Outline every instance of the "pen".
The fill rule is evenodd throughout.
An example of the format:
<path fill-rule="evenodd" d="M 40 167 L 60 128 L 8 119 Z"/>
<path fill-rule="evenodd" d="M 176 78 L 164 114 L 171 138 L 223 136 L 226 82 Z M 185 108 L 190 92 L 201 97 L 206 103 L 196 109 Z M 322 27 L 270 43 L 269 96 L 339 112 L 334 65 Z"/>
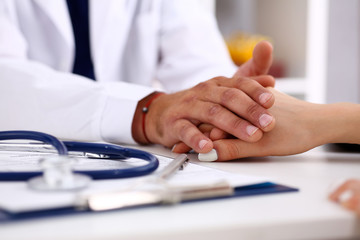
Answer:
<path fill-rule="evenodd" d="M 186 154 L 181 154 L 178 156 L 172 161 L 163 169 L 155 176 L 159 179 L 164 180 L 169 178 L 179 170 L 182 170 L 186 165 L 188 161 L 188 158 Z"/>
<path fill-rule="evenodd" d="M 152 175 L 146 176 L 135 181 L 131 184 L 125 189 L 122 190 L 125 191 L 129 191 L 142 189 L 142 188 L 150 185 L 154 186 L 154 184 L 160 186 L 165 187 L 166 189 L 167 181 L 168 179 L 178 171 L 183 169 L 187 164 L 189 159 L 187 155 L 185 154 L 180 154 L 158 172 Z"/>

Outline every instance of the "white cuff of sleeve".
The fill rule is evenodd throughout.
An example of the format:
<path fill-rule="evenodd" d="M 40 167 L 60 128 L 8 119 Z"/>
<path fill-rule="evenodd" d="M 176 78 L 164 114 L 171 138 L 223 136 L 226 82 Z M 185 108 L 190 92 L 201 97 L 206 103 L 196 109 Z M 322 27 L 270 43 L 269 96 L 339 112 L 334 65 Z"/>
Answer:
<path fill-rule="evenodd" d="M 101 126 L 101 135 L 103 140 L 107 142 L 118 143 L 125 143 L 132 144 L 136 143 L 132 136 L 132 122 L 135 111 L 139 100 L 140 100 L 151 93 L 155 90 L 153 88 L 131 84 L 125 83 L 118 84 L 110 83 L 105 86 L 108 96 L 102 117 Z"/>

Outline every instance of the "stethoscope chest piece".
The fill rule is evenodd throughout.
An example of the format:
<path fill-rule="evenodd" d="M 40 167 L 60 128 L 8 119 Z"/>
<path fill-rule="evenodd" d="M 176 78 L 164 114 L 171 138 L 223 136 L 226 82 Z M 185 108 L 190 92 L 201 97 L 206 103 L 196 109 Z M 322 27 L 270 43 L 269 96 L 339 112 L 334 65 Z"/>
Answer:
<path fill-rule="evenodd" d="M 44 158 L 40 160 L 40 164 L 43 170 L 43 175 L 31 178 L 28 182 L 29 187 L 35 190 L 47 191 L 60 190 L 78 190 L 87 187 L 91 181 L 90 177 L 84 174 L 80 174 L 72 172 L 72 168 L 77 159 L 67 156 L 58 155 L 60 156 L 51 156 Z"/>

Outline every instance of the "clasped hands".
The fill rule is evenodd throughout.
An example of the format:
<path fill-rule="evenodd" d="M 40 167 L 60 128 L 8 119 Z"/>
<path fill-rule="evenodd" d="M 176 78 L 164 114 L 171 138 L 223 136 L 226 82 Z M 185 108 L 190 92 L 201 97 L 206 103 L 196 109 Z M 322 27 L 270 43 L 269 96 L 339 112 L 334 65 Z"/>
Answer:
<path fill-rule="evenodd" d="M 272 45 L 264 40 L 255 47 L 252 59 L 240 66 L 238 70 L 232 78 L 217 77 L 199 84 L 189 89 L 171 94 L 163 94 L 152 101 L 143 124 L 143 133 L 141 133 L 141 122 L 137 116 L 141 115 L 141 108 L 151 97 L 140 102 L 133 123 L 133 136 L 138 143 L 157 143 L 172 148 L 174 152 L 180 153 L 187 152 L 192 149 L 199 153 L 206 153 L 213 149 L 217 151 L 218 161 L 223 161 L 252 156 L 285 155 L 303 152 L 321 144 L 326 143 L 329 139 L 319 137 L 324 135 L 327 131 L 322 131 L 324 125 L 321 119 L 313 118 L 317 114 L 317 105 L 290 97 L 273 89 L 275 82 L 273 77 L 266 75 L 272 62 Z"/>
<path fill-rule="evenodd" d="M 318 105 L 296 99 L 288 95 L 279 92 L 274 89 L 275 81 L 273 77 L 266 75 L 272 63 L 272 47 L 269 42 L 261 41 L 254 49 L 252 59 L 240 66 L 238 70 L 232 78 L 218 77 L 206 81 L 186 90 L 171 94 L 163 94 L 152 102 L 146 117 L 145 126 L 145 133 L 141 134 L 138 117 L 134 117 L 133 126 L 133 137 L 140 143 L 157 143 L 172 148 L 174 152 L 181 153 L 187 152 L 192 149 L 199 153 L 206 153 L 213 149 L 217 151 L 218 161 L 223 161 L 247 157 L 277 155 L 287 155 L 300 153 L 333 140 L 334 135 L 325 130 L 332 126 L 326 126 L 329 122 L 321 118 Z M 325 112 L 327 107 L 322 107 L 320 111 Z M 147 135 L 148 139 L 140 136 Z"/>
<path fill-rule="evenodd" d="M 273 87 L 275 82 L 272 76 L 265 75 L 272 63 L 272 47 L 270 43 L 263 41 L 256 46 L 253 53 L 253 58 L 241 66 L 232 78 L 217 77 L 201 83 L 189 89 L 171 94 L 165 94 L 158 97 L 152 102 L 146 117 L 145 128 L 147 140 L 153 143 L 161 144 L 168 147 L 172 147 L 176 144 L 180 146 L 181 151 L 193 149 L 197 152 L 202 153 L 208 152 L 214 148 L 213 140 L 217 138 L 228 136 L 232 136 L 246 142 L 255 142 L 262 138 L 264 132 L 268 132 L 275 127 L 275 119 L 268 110 L 274 103 L 274 97 L 271 91 L 265 87 Z M 137 141 L 143 143 L 145 138 L 141 138 L 141 134 L 132 134 L 138 137 Z M 207 126 L 214 126 L 210 132 L 206 132 Z M 133 133 L 137 131 L 133 127 Z"/>
<path fill-rule="evenodd" d="M 270 131 L 275 125 L 274 117 L 266 110 L 274 104 L 274 97 L 270 90 L 266 89 L 262 85 L 269 86 L 273 85 L 274 81 L 272 77 L 263 75 L 251 78 L 243 77 L 226 78 L 222 77 L 218 77 L 199 84 L 190 89 L 172 94 L 166 94 L 159 97 L 152 103 L 147 116 L 146 125 L 146 133 L 151 143 L 159 143 L 168 147 L 181 142 L 197 152 L 202 153 L 208 152 L 214 147 L 213 143 L 214 135 L 225 133 L 247 142 L 255 142 L 262 138 L 264 132 Z M 209 133 L 203 133 L 204 129 L 204 123 L 216 127 Z"/>

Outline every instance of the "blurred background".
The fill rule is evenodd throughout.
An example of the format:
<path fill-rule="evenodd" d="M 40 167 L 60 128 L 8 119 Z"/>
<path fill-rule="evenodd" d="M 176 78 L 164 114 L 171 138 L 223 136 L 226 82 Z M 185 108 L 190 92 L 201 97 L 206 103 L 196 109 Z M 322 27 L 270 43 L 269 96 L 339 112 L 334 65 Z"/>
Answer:
<path fill-rule="evenodd" d="M 269 72 L 277 78 L 276 88 L 287 93 L 299 98 L 318 103 L 327 103 L 345 101 L 360 103 L 360 0 L 354 0 L 225 0 L 199 0 L 202 4 L 216 15 L 220 30 L 226 41 L 234 62 L 239 65 L 251 57 L 251 52 L 256 43 L 263 39 L 269 40 L 274 46 L 274 64 Z"/>

